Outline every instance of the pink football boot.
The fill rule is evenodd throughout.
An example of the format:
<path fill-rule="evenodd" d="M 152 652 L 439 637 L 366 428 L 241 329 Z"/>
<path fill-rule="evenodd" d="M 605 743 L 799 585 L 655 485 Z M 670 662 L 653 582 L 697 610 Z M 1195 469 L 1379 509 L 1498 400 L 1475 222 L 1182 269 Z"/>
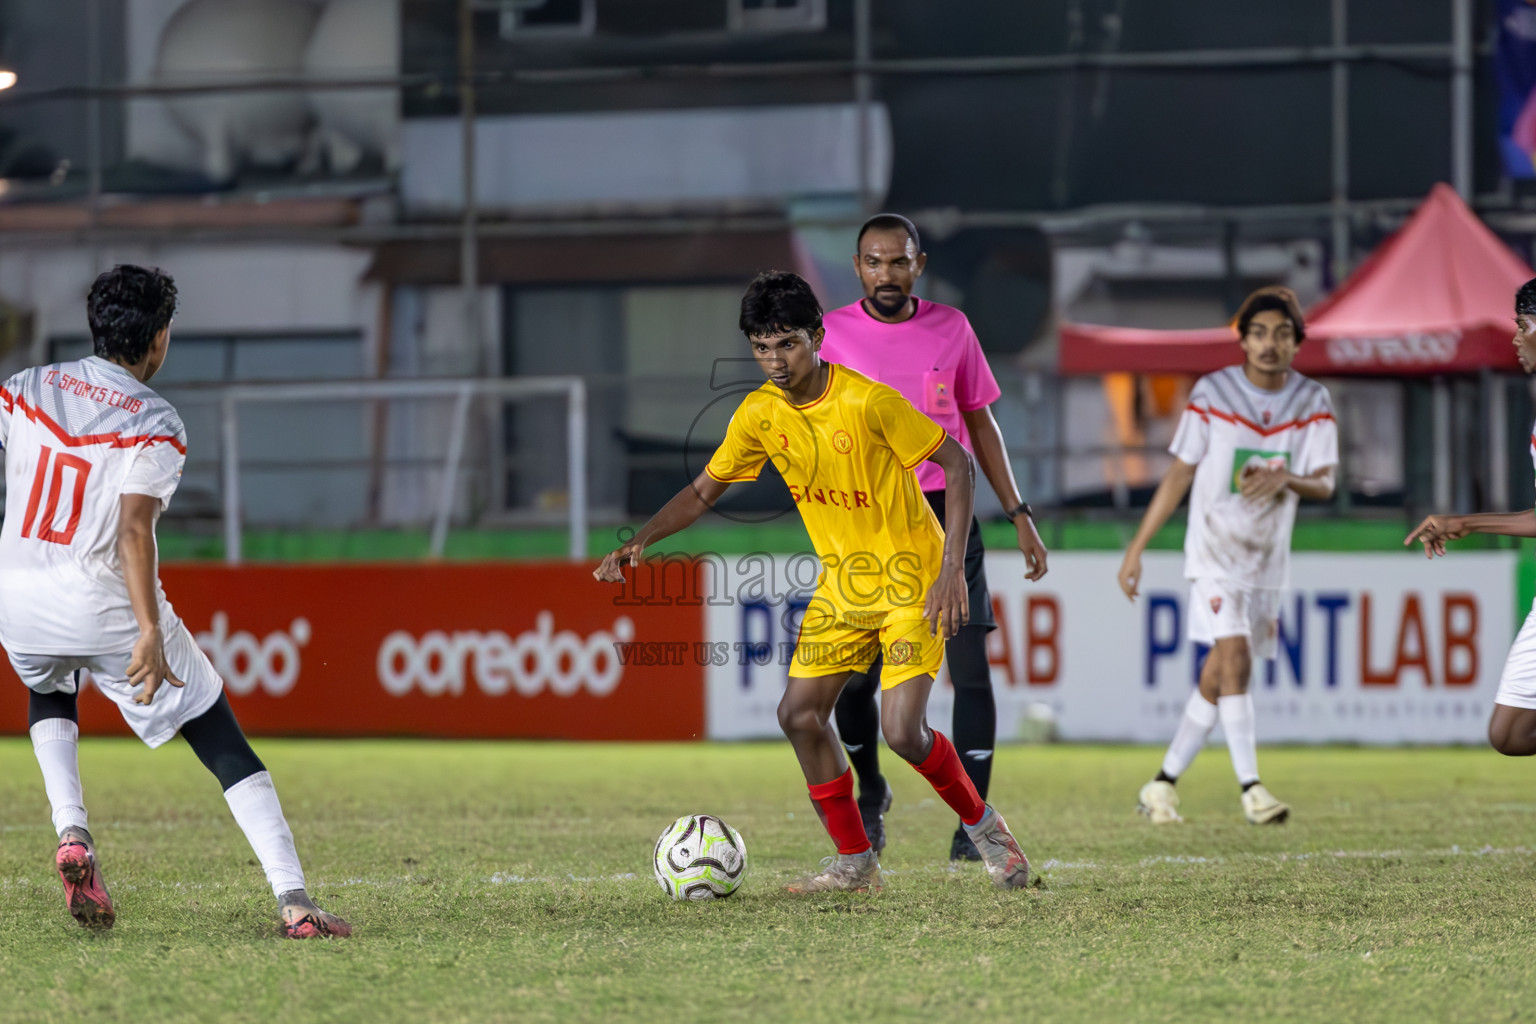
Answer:
<path fill-rule="evenodd" d="M 295 939 L 348 937 L 353 933 L 350 924 L 343 919 L 318 908 L 303 889 L 284 893 L 280 899 L 280 910 L 283 932 L 286 937 Z"/>
<path fill-rule="evenodd" d="M 89 833 L 82 829 L 72 827 L 65 830 L 56 852 L 56 865 L 65 890 L 67 908 L 74 919 L 87 929 L 110 929 L 115 921 L 115 912 L 111 898 L 102 880 Z"/>

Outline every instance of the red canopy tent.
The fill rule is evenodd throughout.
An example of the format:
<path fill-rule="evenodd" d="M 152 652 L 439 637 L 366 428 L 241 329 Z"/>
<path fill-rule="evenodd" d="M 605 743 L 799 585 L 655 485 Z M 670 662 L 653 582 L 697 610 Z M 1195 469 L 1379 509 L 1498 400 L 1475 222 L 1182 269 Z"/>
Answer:
<path fill-rule="evenodd" d="M 1485 368 L 1518 370 L 1511 342 L 1514 292 L 1536 274 L 1487 228 L 1448 185 L 1438 184 L 1406 224 L 1379 247 L 1344 283 L 1307 313 L 1307 337 L 1293 365 L 1307 375 L 1358 375 L 1391 376 L 1467 372 Z M 1242 361 L 1231 327 L 1196 330 L 1153 330 L 1078 324 L 1061 324 L 1059 367 L 1062 373 L 1205 373 Z"/>

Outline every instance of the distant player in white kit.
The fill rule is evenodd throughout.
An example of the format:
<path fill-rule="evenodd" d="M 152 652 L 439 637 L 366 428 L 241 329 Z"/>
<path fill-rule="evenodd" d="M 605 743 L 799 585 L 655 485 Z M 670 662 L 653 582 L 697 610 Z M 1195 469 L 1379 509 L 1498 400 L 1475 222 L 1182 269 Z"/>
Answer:
<path fill-rule="evenodd" d="M 1511 648 L 1504 667 L 1489 724 L 1489 740 L 1495 750 L 1508 756 L 1530 756 L 1536 753 L 1536 607 L 1533 607 Z M 1536 538 L 1536 508 L 1519 512 L 1460 515 L 1430 515 L 1405 539 L 1404 544 L 1422 543 L 1427 558 L 1446 555 L 1446 543 L 1476 533 Z M 1515 295 L 1515 333 L 1512 339 L 1518 361 L 1528 374 L 1536 371 L 1536 278 L 1522 285 Z M 1532 426 L 1531 457 L 1536 467 L 1536 426 Z"/>
<path fill-rule="evenodd" d="M 29 692 L 30 731 L 60 841 L 55 857 L 71 915 L 86 928 L 111 928 L 116 915 L 96 861 L 79 776 L 77 696 L 82 671 L 89 672 L 101 692 L 117 704 L 130 728 L 152 748 L 180 733 L 223 786 L 227 801 L 273 886 L 287 937 L 349 936 L 348 923 L 317 908 L 306 892 L 303 872 L 270 776 L 245 739 L 224 695 L 222 682 L 166 599 L 157 579 L 156 521 L 177 488 L 185 459 L 185 431 L 176 410 L 146 385 L 166 359 L 177 291 L 170 277 L 156 270 L 121 265 L 97 278 L 88 296 L 88 317 L 96 354 L 88 359 L 25 369 L 0 386 L 0 444 L 4 448 L 8 506 L 0 536 L 0 641 Z"/>
<path fill-rule="evenodd" d="M 1280 595 L 1288 585 L 1290 539 L 1299 498 L 1325 500 L 1333 494 L 1338 452 L 1336 423 L 1326 388 L 1289 368 L 1306 331 L 1296 295 L 1281 286 L 1254 291 L 1242 304 L 1234 323 L 1246 362 L 1202 377 L 1194 387 L 1170 449 L 1176 460 L 1157 489 L 1119 570 L 1119 583 L 1128 597 L 1135 599 L 1142 573 L 1141 554 L 1193 485 L 1185 547 L 1185 576 L 1191 581 L 1188 638 L 1210 648 L 1196 692 L 1191 695 L 1158 775 L 1140 790 L 1140 809 L 1156 825 L 1182 821 L 1175 783 L 1201 749 L 1217 721 L 1221 722 L 1242 793 L 1241 805 L 1249 823 L 1282 823 L 1291 811 L 1261 784 L 1257 766 L 1254 708 L 1248 688 L 1253 658 L 1275 658 Z"/>

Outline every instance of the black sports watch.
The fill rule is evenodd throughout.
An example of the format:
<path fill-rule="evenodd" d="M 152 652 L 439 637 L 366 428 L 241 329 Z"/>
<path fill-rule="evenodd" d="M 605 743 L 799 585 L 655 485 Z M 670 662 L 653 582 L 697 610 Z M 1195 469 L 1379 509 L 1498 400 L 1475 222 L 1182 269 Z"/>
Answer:
<path fill-rule="evenodd" d="M 1004 513 L 1010 521 L 1014 521 L 1021 514 L 1028 516 L 1032 519 L 1033 517 L 1031 506 L 1026 502 L 1021 502 L 1018 506 Z"/>

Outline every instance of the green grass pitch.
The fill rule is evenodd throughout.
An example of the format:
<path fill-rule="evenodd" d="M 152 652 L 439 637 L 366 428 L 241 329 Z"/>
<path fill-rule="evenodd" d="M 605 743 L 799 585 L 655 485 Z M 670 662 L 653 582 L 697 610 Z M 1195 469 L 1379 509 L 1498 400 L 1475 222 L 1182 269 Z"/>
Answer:
<path fill-rule="evenodd" d="M 878 895 L 791 899 L 778 886 L 830 852 L 787 745 L 590 745 L 511 743 L 258 741 L 278 784 L 318 900 L 356 924 L 354 939 L 299 943 L 279 939 L 271 896 L 215 785 L 180 740 L 155 753 L 129 741 L 85 739 L 81 763 L 103 867 L 120 913 L 114 932 L 88 935 L 68 918 L 50 858 L 54 844 L 39 776 L 25 739 L 0 740 L 0 1021 L 190 1021 L 1017 1021 L 1513 1020 L 1536 1016 L 1536 766 L 1482 750 L 1261 749 L 1266 783 L 1296 808 L 1291 824 L 1259 829 L 1243 823 L 1225 750 L 1208 749 L 1181 785 L 1187 824 L 1154 830 L 1133 812 L 1137 786 L 1155 770 L 1161 752 L 1144 747 L 1011 747 L 998 751 L 994 795 L 1044 879 L 1040 889 L 995 892 L 974 865 L 951 871 L 946 859 L 953 819 L 914 773 L 885 752 L 897 799 L 889 818 L 886 891 Z M 681 812 L 717 812 L 743 832 L 750 869 L 744 889 L 727 901 L 688 906 L 667 901 L 649 875 L 654 837 Z"/>

